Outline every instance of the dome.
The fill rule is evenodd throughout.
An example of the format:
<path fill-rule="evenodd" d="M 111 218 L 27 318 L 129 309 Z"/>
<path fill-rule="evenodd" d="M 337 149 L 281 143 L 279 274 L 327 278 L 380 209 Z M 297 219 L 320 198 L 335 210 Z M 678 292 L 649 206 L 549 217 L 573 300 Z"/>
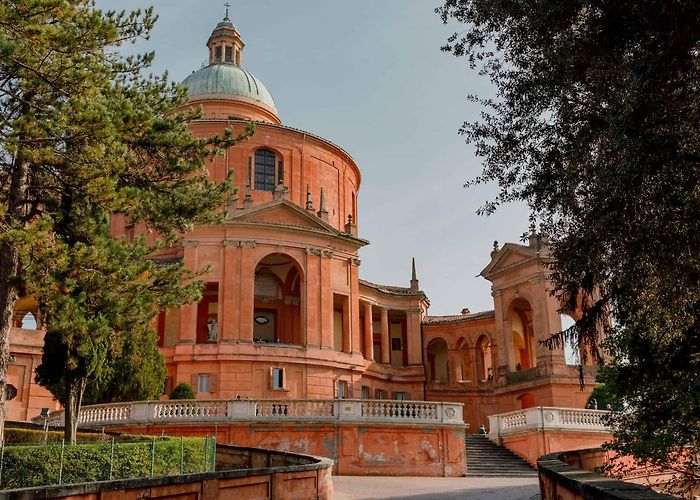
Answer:
<path fill-rule="evenodd" d="M 261 81 L 237 65 L 229 63 L 213 63 L 193 73 L 183 80 L 182 85 L 186 87 L 191 101 L 206 99 L 224 99 L 239 100 L 259 105 L 267 109 L 277 116 L 277 111 L 273 98 Z"/>

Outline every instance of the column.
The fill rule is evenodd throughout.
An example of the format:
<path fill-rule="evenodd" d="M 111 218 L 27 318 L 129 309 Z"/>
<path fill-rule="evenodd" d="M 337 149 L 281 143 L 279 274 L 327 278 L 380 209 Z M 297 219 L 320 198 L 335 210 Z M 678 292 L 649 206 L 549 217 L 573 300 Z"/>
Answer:
<path fill-rule="evenodd" d="M 390 338 L 389 326 L 388 317 L 388 309 L 382 307 L 381 312 L 381 362 L 384 364 L 391 364 Z"/>
<path fill-rule="evenodd" d="M 331 278 L 333 253 L 330 251 L 320 251 L 320 270 L 321 274 L 320 299 L 321 329 L 321 345 L 323 348 L 334 349 L 334 326 L 333 315 L 334 311 L 333 296 L 331 285 Z"/>
<path fill-rule="evenodd" d="M 305 291 L 306 289 L 305 312 L 306 345 L 310 347 L 317 348 L 321 346 L 321 335 L 320 324 L 323 313 L 320 309 L 321 302 L 319 292 L 321 285 L 321 272 L 320 253 L 315 252 L 316 249 L 306 248 L 306 268 Z"/>
<path fill-rule="evenodd" d="M 239 326 L 239 337 L 242 342 L 253 342 L 254 293 L 255 255 L 254 249 L 256 245 L 254 241 L 239 241 L 241 254 L 239 272 L 240 305 Z"/>
<path fill-rule="evenodd" d="M 422 365 L 421 326 L 420 313 L 420 309 L 413 309 L 406 312 L 407 334 L 407 357 L 408 365 Z"/>
<path fill-rule="evenodd" d="M 197 302 L 183 306 L 181 309 L 180 324 L 180 334 L 177 343 L 189 343 L 194 344 L 196 340 L 197 312 Z M 197 266 L 197 241 L 185 241 L 183 258 L 185 267 L 196 272 Z"/>
<path fill-rule="evenodd" d="M 240 290 L 238 286 L 240 279 L 238 272 L 240 268 L 240 250 L 237 246 L 237 242 L 232 240 L 223 240 L 223 261 L 220 284 L 219 311 L 219 321 L 220 337 L 222 342 L 229 342 L 237 340 L 240 338 L 238 327 L 240 321 L 240 317 L 238 304 L 241 298 L 236 296 Z"/>
<path fill-rule="evenodd" d="M 361 349 L 359 316 L 360 318 L 359 285 L 359 271 L 360 259 L 354 258 L 350 260 L 350 283 L 351 287 L 350 302 L 350 324 L 351 346 L 351 352 L 360 354 Z"/>
<path fill-rule="evenodd" d="M 374 359 L 373 340 L 373 336 L 372 305 L 369 303 L 364 303 L 364 319 L 365 351 L 363 354 L 365 359 L 371 361 Z"/>

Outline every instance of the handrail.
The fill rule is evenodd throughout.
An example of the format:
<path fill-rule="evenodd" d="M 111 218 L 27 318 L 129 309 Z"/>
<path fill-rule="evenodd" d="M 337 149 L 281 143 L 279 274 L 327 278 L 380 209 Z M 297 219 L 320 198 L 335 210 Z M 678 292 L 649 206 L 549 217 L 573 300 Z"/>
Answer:
<path fill-rule="evenodd" d="M 350 422 L 429 423 L 463 425 L 463 403 L 448 403 L 424 401 L 384 400 L 278 399 L 232 400 L 207 399 L 203 400 L 174 400 L 129 402 L 86 406 L 81 409 L 77 424 L 84 428 L 99 428 L 113 426 L 153 424 L 202 423 L 219 423 L 243 421 L 265 421 L 278 420 L 282 421 L 325 422 L 331 421 Z M 40 416 L 33 419 L 34 423 L 55 426 L 64 425 L 65 413 L 61 410 L 50 413 L 46 419 Z"/>
<path fill-rule="evenodd" d="M 489 438 L 494 441 L 498 441 L 501 436 L 531 431 L 536 429 L 543 430 L 559 430 L 605 432 L 611 432 L 606 417 L 610 414 L 610 410 L 598 410 L 574 408 L 552 407 L 533 407 L 489 416 Z"/>

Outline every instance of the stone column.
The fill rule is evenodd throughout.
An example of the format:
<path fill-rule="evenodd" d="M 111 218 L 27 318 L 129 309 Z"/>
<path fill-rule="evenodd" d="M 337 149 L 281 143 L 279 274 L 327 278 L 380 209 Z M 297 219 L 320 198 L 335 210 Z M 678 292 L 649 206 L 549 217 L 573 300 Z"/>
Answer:
<path fill-rule="evenodd" d="M 384 364 L 390 364 L 391 362 L 390 337 L 388 315 L 388 309 L 382 307 L 381 312 L 381 362 Z"/>
<path fill-rule="evenodd" d="M 240 290 L 238 286 L 240 279 L 239 271 L 240 267 L 240 250 L 237 246 L 236 242 L 232 240 L 223 240 L 223 261 L 220 285 L 219 310 L 221 313 L 219 316 L 219 333 L 222 342 L 230 342 L 239 339 L 239 332 L 238 327 L 240 320 L 237 304 L 240 299 L 237 295 Z"/>
<path fill-rule="evenodd" d="M 241 261 L 239 278 L 240 286 L 240 305 L 239 330 L 240 340 L 244 342 L 253 342 L 254 293 L 255 255 L 254 249 L 256 245 L 255 241 L 241 241 L 239 244 L 241 248 Z"/>
<path fill-rule="evenodd" d="M 421 327 L 420 309 L 412 309 L 406 312 L 407 340 L 407 357 L 408 365 L 420 365 L 422 362 Z"/>
<path fill-rule="evenodd" d="M 320 294 L 321 334 L 321 345 L 323 348 L 334 349 L 334 322 L 333 317 L 334 311 L 333 296 L 331 283 L 332 263 L 333 254 L 332 251 L 324 250 L 320 252 Z"/>
<path fill-rule="evenodd" d="M 182 307 L 180 319 L 180 333 L 178 343 L 187 343 L 194 344 L 196 340 L 197 312 L 198 303 L 192 303 Z M 184 247 L 184 253 L 183 258 L 185 267 L 193 271 L 197 271 L 197 261 L 198 254 L 197 241 L 186 241 Z"/>
<path fill-rule="evenodd" d="M 363 354 L 365 359 L 370 361 L 374 360 L 373 339 L 372 305 L 369 303 L 364 303 L 364 325 L 365 351 Z"/>
<path fill-rule="evenodd" d="M 310 347 L 317 348 L 321 347 L 321 331 L 320 326 L 323 313 L 321 309 L 321 302 L 319 292 L 321 285 L 321 269 L 320 254 L 316 249 L 306 248 L 306 277 L 305 281 L 306 287 L 305 314 L 306 336 L 306 345 Z"/>
<path fill-rule="evenodd" d="M 350 283 L 351 287 L 349 316 L 350 320 L 350 333 L 351 337 L 350 342 L 351 352 L 359 354 L 361 350 L 360 331 L 359 316 L 360 318 L 359 271 L 360 259 L 354 258 L 350 260 Z"/>

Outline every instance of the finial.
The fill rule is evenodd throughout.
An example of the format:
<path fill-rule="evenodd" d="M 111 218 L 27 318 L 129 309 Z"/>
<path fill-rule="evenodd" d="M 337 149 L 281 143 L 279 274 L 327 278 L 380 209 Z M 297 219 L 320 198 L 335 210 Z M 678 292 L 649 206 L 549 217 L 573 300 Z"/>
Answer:
<path fill-rule="evenodd" d="M 311 185 L 307 184 L 306 204 L 306 209 L 312 211 L 313 211 L 312 195 L 311 194 L 310 186 Z"/>
<path fill-rule="evenodd" d="M 231 5 L 227 2 L 224 5 L 226 9 L 225 14 L 224 20 L 226 21 L 230 21 L 229 16 L 229 9 Z"/>
<path fill-rule="evenodd" d="M 320 207 L 318 212 L 317 213 L 318 217 L 327 222 L 328 222 L 328 212 L 325 208 L 325 195 L 323 187 L 321 187 L 320 194 Z"/>
<path fill-rule="evenodd" d="M 493 251 L 496 252 L 499 250 L 499 244 L 498 240 L 494 240 L 493 245 Z"/>
<path fill-rule="evenodd" d="M 418 291 L 419 289 L 419 281 L 417 278 L 417 276 L 415 264 L 415 258 L 412 258 L 412 276 L 410 282 L 410 289 L 413 291 Z"/>

